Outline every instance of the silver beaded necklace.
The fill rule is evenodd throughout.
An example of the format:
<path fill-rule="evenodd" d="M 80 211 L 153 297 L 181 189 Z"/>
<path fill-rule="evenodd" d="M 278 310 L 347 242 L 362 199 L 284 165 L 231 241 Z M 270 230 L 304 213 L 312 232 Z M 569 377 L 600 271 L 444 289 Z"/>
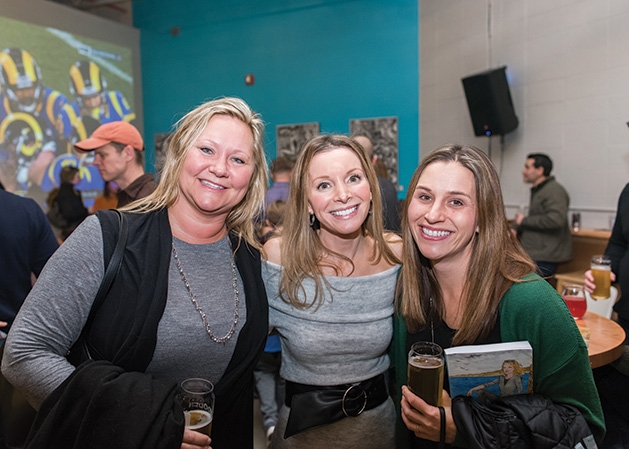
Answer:
<path fill-rule="evenodd" d="M 192 302 L 196 310 L 200 315 L 204 326 L 211 340 L 215 342 L 224 344 L 231 338 L 235 331 L 239 316 L 239 296 L 237 280 L 236 268 L 232 252 L 231 265 L 233 278 L 234 302 L 234 316 L 231 327 L 227 334 L 222 337 L 216 337 L 212 331 L 205 313 L 198 303 L 196 296 L 192 290 L 183 270 L 175 248 L 174 241 L 172 241 L 172 251 L 175 261 L 183 282 L 190 296 Z"/>

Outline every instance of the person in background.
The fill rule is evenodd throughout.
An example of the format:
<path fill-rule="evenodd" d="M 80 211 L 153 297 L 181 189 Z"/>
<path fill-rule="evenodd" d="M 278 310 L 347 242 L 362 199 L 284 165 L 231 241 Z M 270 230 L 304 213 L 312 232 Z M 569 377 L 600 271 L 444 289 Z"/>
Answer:
<path fill-rule="evenodd" d="M 102 195 L 96 197 L 93 205 L 89 208 L 89 212 L 92 214 L 100 210 L 113 209 L 117 207 L 118 201 L 118 194 L 119 188 L 117 184 L 113 181 L 106 181 L 104 185 L 103 191 Z"/>
<path fill-rule="evenodd" d="M 144 172 L 144 143 L 139 131 L 132 125 L 123 121 L 117 121 L 104 124 L 98 127 L 88 139 L 76 143 L 74 147 L 79 152 L 87 152 L 94 151 L 94 164 L 98 169 L 104 181 L 114 181 L 119 187 L 117 207 L 123 207 L 134 201 L 145 197 L 152 193 L 156 187 L 153 174 Z"/>
<path fill-rule="evenodd" d="M 283 200 L 276 200 L 269 204 L 266 210 L 267 217 L 259 228 L 258 233 L 261 244 L 266 243 L 269 239 L 278 234 L 281 229 L 286 209 L 287 201 Z"/>
<path fill-rule="evenodd" d="M 254 377 L 260 403 L 260 410 L 262 414 L 264 430 L 269 445 L 278 419 L 279 409 L 284 402 L 284 381 L 280 375 L 281 365 L 281 344 L 279 334 L 274 329 L 267 338 L 264 352 L 254 372 Z M 263 244 L 271 238 L 281 232 L 287 202 L 283 200 L 276 200 L 269 204 L 266 210 L 267 217 L 260 233 L 260 242 Z"/>
<path fill-rule="evenodd" d="M 385 229 L 391 231 L 398 233 L 400 232 L 400 217 L 398 211 L 398 205 L 397 190 L 394 184 L 385 176 L 379 175 L 377 179 L 379 184 L 383 203 L 382 211 Z M 373 144 L 369 138 L 362 135 L 354 136 L 354 140 L 362 146 L 370 159 L 372 164 L 376 165 L 379 160 L 377 156 L 374 152 Z"/>
<path fill-rule="evenodd" d="M 456 446 L 470 447 L 458 430 L 453 419 L 446 375 L 441 401 L 445 414 L 442 420 L 440 409 L 429 405 L 407 388 L 407 355 L 412 344 L 418 341 L 432 341 L 445 349 L 454 346 L 519 341 L 528 341 L 533 349 L 534 391 L 549 398 L 556 404 L 568 404 L 577 408 L 586 420 L 598 443 L 602 440 L 605 430 L 600 402 L 593 379 L 586 346 L 564 302 L 551 285 L 535 274 L 535 266 L 516 238 L 511 235 L 505 214 L 498 175 L 491 160 L 478 148 L 462 145 L 449 145 L 436 149 L 423 159 L 412 177 L 404 207 L 402 228 L 404 245 L 400 282 L 401 296 L 398 309 L 401 319 L 397 320 L 393 347 L 398 388 L 402 390 L 401 415 L 404 426 L 399 433 L 398 447 L 431 447 L 440 441 L 440 432 L 444 425 L 445 443 L 452 443 L 457 436 Z"/>
<path fill-rule="evenodd" d="M 281 364 L 281 346 L 278 333 L 274 331 L 267 339 L 265 350 L 255 374 L 256 384 L 260 400 L 260 407 L 263 417 L 263 423 L 267 440 L 269 444 L 278 419 L 278 410 L 284 400 L 284 382 L 279 373 Z M 260 224 L 259 238 L 262 245 L 270 238 L 276 234 L 283 218 L 289 194 L 290 183 L 294 162 L 284 156 L 279 156 L 271 162 L 270 173 L 272 184 L 267 192 L 265 200 L 265 212 L 263 220 Z"/>
<path fill-rule="evenodd" d="M 385 374 L 390 365 L 387 351 L 391 340 L 394 293 L 402 241 L 393 233 L 383 233 L 380 192 L 372 164 L 360 145 L 344 135 L 324 135 L 308 140 L 297 160 L 290 186 L 290 194 L 282 233 L 265 244 L 262 270 L 270 305 L 270 323 L 280 334 L 282 346 L 281 374 L 286 383 L 285 398 L 271 442 L 271 448 L 393 448 L 395 414 L 393 402 L 388 394 Z M 348 391 L 364 392 L 357 401 L 347 398 Z"/>
<path fill-rule="evenodd" d="M 116 211 L 99 211 L 81 224 L 48 263 L 15 320 L 2 361 L 2 373 L 40 411 L 41 427 L 31 429 L 33 447 L 89 447 L 93 449 L 117 447 L 148 447 L 130 441 L 155 441 L 155 447 L 209 448 L 209 436 L 184 428 L 184 414 L 174 400 L 176 388 L 185 378 L 205 378 L 213 382 L 216 398 L 211 439 L 212 449 L 253 448 L 253 371 L 263 350 L 268 330 L 268 305 L 263 283 L 254 220 L 262 211 L 268 176 L 263 147 L 264 121 L 238 98 L 222 98 L 199 105 L 180 120 L 169 146 L 159 185 L 152 194 L 121 210 L 129 223 L 127 243 L 121 267 L 106 297 L 91 320 L 88 337 L 90 352 L 97 358 L 111 363 L 88 362 L 75 369 L 65 357 L 83 330 L 104 274 L 104 254 L 110 254 L 118 233 Z M 153 427 L 164 421 L 163 426 L 145 434 L 138 421 Z M 68 422 L 68 415 L 81 415 L 75 422 Z"/>
<path fill-rule="evenodd" d="M 8 324 L 0 331 L 8 332 L 19 309 L 32 287 L 33 276 L 37 278 L 48 260 L 59 246 L 46 217 L 41 208 L 34 200 L 15 195 L 0 188 L 0 249 L 0 305 L 0 320 Z"/>
<path fill-rule="evenodd" d="M 541 275 L 545 277 L 552 276 L 556 271 L 559 263 L 570 260 L 572 253 L 572 237 L 568 219 L 568 215 L 570 198 L 565 189 L 550 174 L 553 167 L 552 160 L 547 155 L 539 153 L 533 153 L 528 155 L 522 172 L 525 183 L 532 184 L 528 216 L 518 213 L 514 217 L 514 228 L 521 240 L 522 245 L 536 264 Z"/>
<path fill-rule="evenodd" d="M 267 207 L 276 200 L 288 200 L 290 181 L 294 163 L 286 157 L 279 156 L 271 162 L 270 171 L 270 177 L 273 182 L 266 195 L 266 207 Z"/>
<path fill-rule="evenodd" d="M 60 186 L 52 190 L 49 195 L 47 201 L 50 209 L 54 203 L 58 203 L 58 211 L 65 223 L 61 230 L 62 240 L 65 240 L 87 216 L 88 212 L 83 203 L 81 192 L 76 190 L 75 187 L 80 181 L 80 171 L 77 167 L 71 166 L 64 166 L 60 173 Z"/>
<path fill-rule="evenodd" d="M 108 89 L 107 81 L 101 72 L 100 68 L 94 61 L 81 60 L 74 63 L 69 70 L 69 89 L 74 98 L 72 105 L 77 115 L 94 119 L 100 124 L 118 121 L 132 122 L 136 117 L 124 95 L 119 91 Z"/>
<path fill-rule="evenodd" d="M 629 344 L 629 293 L 623 296 L 623 292 L 629 292 L 629 184 L 627 184 L 621 193 L 618 202 L 616 217 L 610 238 L 604 254 L 608 256 L 612 259 L 611 272 L 611 282 L 619 282 L 620 292 L 620 298 L 613 308 L 617 315 L 616 320 L 624 330 L 626 335 L 625 344 Z M 584 286 L 591 294 L 595 289 L 594 278 L 590 269 L 585 274 L 585 279 Z"/>
<path fill-rule="evenodd" d="M 41 208 L 33 199 L 21 197 L 12 193 L 5 191 L 4 185 L 0 182 L 0 341 L 1 349 L 15 317 L 32 287 L 32 283 L 40 274 L 47 261 L 59 246 L 46 217 Z M 0 414 L 0 448 L 6 448 L 3 432 L 4 427 Z"/>
<path fill-rule="evenodd" d="M 623 356 L 616 362 L 594 370 L 594 374 L 604 410 L 608 432 L 601 447 L 605 449 L 629 447 L 629 413 L 626 406 L 629 396 L 629 294 L 623 296 L 623 292 L 629 292 L 629 183 L 623 189 L 619 197 L 614 225 L 604 254 L 612 259 L 611 274 L 611 282 L 619 282 L 620 298 L 613 307 L 616 314 L 615 319 L 625 332 L 625 350 Z M 584 286 L 586 290 L 592 293 L 595 287 L 594 278 L 590 269 L 585 272 Z"/>

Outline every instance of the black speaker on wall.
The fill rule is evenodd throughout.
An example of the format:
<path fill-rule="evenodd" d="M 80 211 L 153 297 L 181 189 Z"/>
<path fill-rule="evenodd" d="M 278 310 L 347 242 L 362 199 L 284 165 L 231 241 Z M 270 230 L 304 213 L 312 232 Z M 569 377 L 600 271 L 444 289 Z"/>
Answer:
<path fill-rule="evenodd" d="M 504 135 L 516 129 L 519 122 L 514 110 L 513 104 L 506 76 L 506 66 L 466 77 L 462 79 L 471 118 L 476 136 Z"/>

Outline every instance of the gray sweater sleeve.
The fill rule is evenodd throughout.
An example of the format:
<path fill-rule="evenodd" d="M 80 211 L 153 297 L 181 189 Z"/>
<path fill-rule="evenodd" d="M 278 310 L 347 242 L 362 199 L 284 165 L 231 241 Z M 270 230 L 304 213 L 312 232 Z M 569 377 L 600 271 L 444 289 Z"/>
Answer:
<path fill-rule="evenodd" d="M 99 220 L 94 216 L 90 216 L 80 225 L 51 257 L 17 315 L 8 337 L 2 362 L 2 372 L 13 385 L 24 393 L 31 405 L 38 409 L 45 398 L 73 372 L 74 368 L 65 358 L 65 354 L 79 336 L 87 318 L 104 274 L 102 233 Z"/>

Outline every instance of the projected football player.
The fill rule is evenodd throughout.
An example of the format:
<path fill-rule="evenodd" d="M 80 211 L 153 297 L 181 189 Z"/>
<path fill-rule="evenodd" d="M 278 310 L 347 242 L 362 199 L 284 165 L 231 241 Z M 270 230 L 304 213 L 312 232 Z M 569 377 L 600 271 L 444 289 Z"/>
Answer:
<path fill-rule="evenodd" d="M 17 164 L 16 173 L 17 190 L 21 192 L 29 192 L 29 196 L 36 197 L 47 168 L 56 156 L 71 151 L 71 143 L 86 135 L 84 128 L 71 106 L 67 97 L 58 91 L 44 86 L 40 67 L 31 54 L 25 50 L 18 48 L 7 48 L 0 52 L 0 152 L 14 152 L 9 159 Z"/>
<path fill-rule="evenodd" d="M 123 121 L 130 122 L 135 119 L 135 115 L 132 111 L 124 95 L 119 91 L 107 89 L 107 83 L 98 65 L 92 61 L 83 60 L 75 62 L 70 69 L 69 89 L 75 100 L 73 106 L 75 111 L 87 124 L 91 121 L 85 118 L 90 117 L 98 121 L 98 125 L 116 121 Z"/>

